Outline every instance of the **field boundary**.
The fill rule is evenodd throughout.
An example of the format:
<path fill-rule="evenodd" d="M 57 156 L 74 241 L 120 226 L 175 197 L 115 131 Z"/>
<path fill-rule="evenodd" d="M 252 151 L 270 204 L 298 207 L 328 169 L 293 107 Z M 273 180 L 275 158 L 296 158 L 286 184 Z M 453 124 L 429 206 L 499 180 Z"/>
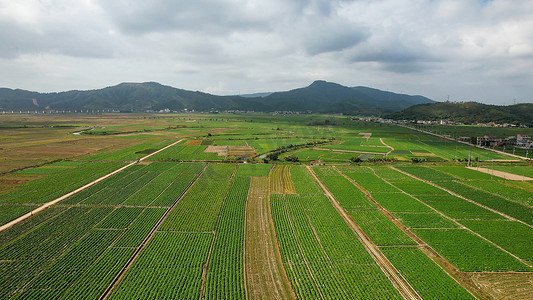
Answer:
<path fill-rule="evenodd" d="M 305 166 L 310 173 L 315 181 L 319 184 L 325 195 L 327 197 L 338 212 L 363 245 L 364 247 L 393 285 L 398 291 L 404 299 L 422 299 L 422 298 L 399 272 L 394 266 L 371 240 L 355 221 L 349 215 L 341 205 L 317 176 L 311 168 L 310 166 Z"/>

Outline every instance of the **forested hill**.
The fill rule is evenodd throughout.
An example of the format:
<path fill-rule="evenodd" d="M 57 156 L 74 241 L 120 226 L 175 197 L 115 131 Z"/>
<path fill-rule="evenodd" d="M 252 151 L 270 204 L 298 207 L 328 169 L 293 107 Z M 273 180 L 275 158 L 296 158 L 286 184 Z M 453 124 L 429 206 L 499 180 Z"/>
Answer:
<path fill-rule="evenodd" d="M 488 105 L 475 102 L 466 102 L 462 103 L 448 102 L 438 102 L 440 103 L 422 104 L 413 106 L 401 111 L 387 115 L 384 117 L 399 120 L 439 120 L 443 119 L 456 122 L 461 122 L 466 124 L 477 123 L 486 123 L 490 122 L 501 123 L 521 124 L 529 126 L 533 126 L 533 103 L 525 103 L 506 106 Z"/>
<path fill-rule="evenodd" d="M 400 94 L 364 87 L 348 87 L 325 81 L 315 81 L 309 86 L 284 92 L 275 92 L 262 97 L 218 96 L 202 92 L 185 90 L 159 84 L 154 82 L 138 83 L 122 83 L 118 85 L 101 89 L 82 91 L 78 90 L 54 93 L 42 93 L 4 88 L 0 88 L 0 110 L 38 110 L 43 109 L 66 110 L 86 110 L 109 109 L 125 111 L 143 112 L 147 110 L 161 110 L 166 108 L 177 111 L 185 109 L 198 111 L 227 110 L 261 111 L 265 112 L 280 111 L 292 111 L 322 113 L 340 113 L 351 114 L 380 115 L 401 110 L 416 104 L 435 102 L 425 97 Z"/>

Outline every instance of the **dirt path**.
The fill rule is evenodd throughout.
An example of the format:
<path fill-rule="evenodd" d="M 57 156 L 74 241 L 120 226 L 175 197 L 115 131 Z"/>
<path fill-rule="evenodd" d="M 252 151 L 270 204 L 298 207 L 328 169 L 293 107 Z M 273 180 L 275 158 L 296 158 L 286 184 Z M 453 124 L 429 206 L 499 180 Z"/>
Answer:
<path fill-rule="evenodd" d="M 296 299 L 295 293 L 292 289 L 290 284 L 282 262 L 271 216 L 268 185 L 269 187 L 268 177 L 252 177 L 248 198 L 246 203 L 245 230 L 245 245 L 244 262 L 246 294 L 247 299 Z"/>
<path fill-rule="evenodd" d="M 183 140 L 179 140 L 161 149 L 143 157 L 138 160 L 128 164 L 116 170 L 93 181 L 75 190 L 51 201 L 46 203 L 26 214 L 1 226 L 0 227 L 0 232 L 7 229 L 28 218 L 44 210 L 57 203 L 98 183 L 144 160 L 168 148 L 177 144 Z"/>
<path fill-rule="evenodd" d="M 380 138 L 380 142 L 385 146 L 391 149 L 390 150 L 390 151 L 385 154 L 385 156 L 387 156 L 395 150 L 392 146 L 390 146 L 384 142 L 382 138 Z"/>
<path fill-rule="evenodd" d="M 423 299 L 418 294 L 379 249 L 353 219 L 344 209 L 338 201 L 334 197 L 309 166 L 306 167 L 313 177 L 320 186 L 335 208 L 343 218 L 347 224 L 360 240 L 367 251 L 369 253 L 402 296 L 405 299 Z"/>
<path fill-rule="evenodd" d="M 507 180 L 526 181 L 533 181 L 533 178 L 528 177 L 505 172 L 491 169 L 478 167 L 466 167 L 466 168 L 477 171 L 503 178 Z"/>

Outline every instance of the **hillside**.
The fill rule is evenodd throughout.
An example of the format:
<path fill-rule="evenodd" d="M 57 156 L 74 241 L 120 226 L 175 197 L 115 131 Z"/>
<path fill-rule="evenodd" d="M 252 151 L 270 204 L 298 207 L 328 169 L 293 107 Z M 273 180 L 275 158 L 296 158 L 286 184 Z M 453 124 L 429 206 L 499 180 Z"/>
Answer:
<path fill-rule="evenodd" d="M 401 111 L 386 116 L 384 117 L 399 120 L 439 120 L 444 119 L 456 122 L 461 122 L 466 124 L 477 123 L 486 123 L 491 122 L 521 124 L 529 126 L 533 126 L 533 103 L 527 103 L 505 106 L 490 105 L 474 102 L 455 103 L 449 102 L 441 102 L 439 103 L 421 104 L 413 106 Z"/>
<path fill-rule="evenodd" d="M 222 110 L 248 110 L 269 112 L 274 111 L 296 111 L 305 112 L 359 114 L 379 115 L 398 111 L 415 104 L 434 102 L 430 99 L 420 96 L 412 96 L 383 91 L 364 87 L 348 87 L 333 83 L 322 81 L 316 81 L 309 86 L 289 91 L 261 94 L 256 97 L 249 95 L 245 97 L 237 96 L 219 96 L 201 92 L 195 92 L 162 85 L 154 82 L 138 83 L 124 83 L 114 86 L 96 90 L 80 91 L 76 90 L 56 93 L 41 93 L 22 90 L 15 90 L 4 88 L 0 89 L 0 110 L 38 110 L 43 109 L 66 110 L 79 110 L 110 109 L 141 112 L 148 110 L 159 110 L 163 109 L 178 110 L 186 109 L 199 111 Z"/>

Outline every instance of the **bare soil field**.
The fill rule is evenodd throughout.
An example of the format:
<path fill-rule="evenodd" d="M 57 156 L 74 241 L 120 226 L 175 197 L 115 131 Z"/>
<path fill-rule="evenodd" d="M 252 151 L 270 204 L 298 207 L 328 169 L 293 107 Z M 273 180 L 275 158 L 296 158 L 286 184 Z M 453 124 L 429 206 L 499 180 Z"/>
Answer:
<path fill-rule="evenodd" d="M 533 273 L 473 273 L 471 276 L 472 281 L 483 291 L 491 295 L 495 299 L 533 299 Z"/>
<path fill-rule="evenodd" d="M 246 204 L 246 209 L 245 250 L 244 259 L 246 290 L 248 299 L 296 299 L 295 294 L 291 287 L 283 266 L 275 233 L 270 210 L 269 191 L 268 177 L 252 177 L 250 188 Z"/>

